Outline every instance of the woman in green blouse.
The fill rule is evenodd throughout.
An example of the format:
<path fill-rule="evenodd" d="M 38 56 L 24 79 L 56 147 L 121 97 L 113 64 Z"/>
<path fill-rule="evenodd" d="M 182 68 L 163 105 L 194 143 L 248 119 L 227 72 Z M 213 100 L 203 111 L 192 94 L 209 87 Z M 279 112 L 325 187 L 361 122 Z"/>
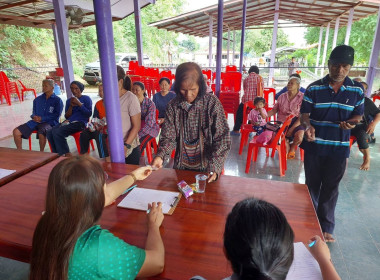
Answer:
<path fill-rule="evenodd" d="M 98 161 L 88 156 L 81 156 L 66 159 L 57 164 L 53 169 L 49 177 L 45 207 L 46 211 L 38 222 L 33 238 L 31 261 L 30 279 L 42 280 L 83 279 L 134 279 L 138 277 L 147 277 L 162 273 L 164 265 L 164 248 L 159 229 L 163 220 L 163 215 L 160 203 L 152 203 L 148 217 L 148 233 L 145 250 L 130 245 L 96 224 L 101 216 L 104 207 L 110 204 L 137 180 L 143 180 L 152 173 L 151 167 L 140 167 L 129 174 L 114 182 L 106 185 L 106 175 Z"/>

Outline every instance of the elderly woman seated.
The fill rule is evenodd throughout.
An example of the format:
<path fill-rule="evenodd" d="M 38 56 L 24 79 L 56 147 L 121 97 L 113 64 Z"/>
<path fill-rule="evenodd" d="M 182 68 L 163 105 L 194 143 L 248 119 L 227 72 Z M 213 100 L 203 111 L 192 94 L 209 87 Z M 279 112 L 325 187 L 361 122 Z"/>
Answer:
<path fill-rule="evenodd" d="M 159 112 L 159 121 L 158 119 L 159 124 L 162 124 L 164 120 L 166 108 L 168 104 L 171 100 L 175 98 L 176 94 L 172 91 L 170 91 L 170 79 L 166 77 L 164 77 L 159 80 L 160 92 L 157 92 L 153 97 L 153 101 L 156 107 Z"/>
<path fill-rule="evenodd" d="M 49 142 L 54 153 L 58 153 L 60 155 L 71 156 L 68 144 L 66 138 L 70 135 L 84 130 L 92 113 L 92 101 L 90 97 L 86 95 L 81 95 L 84 89 L 84 85 L 77 81 L 73 81 L 70 85 L 70 89 L 73 95 L 73 96 L 66 101 L 65 114 L 66 120 L 52 129 L 48 131 L 47 136 Z"/>
<path fill-rule="evenodd" d="M 169 103 L 166 112 L 165 121 L 163 125 L 160 138 L 158 151 L 154 159 L 152 164 L 154 168 L 161 168 L 165 159 L 169 157 L 172 151 L 176 149 L 174 164 L 174 169 L 191 170 L 208 173 L 209 182 L 216 180 L 221 173 L 231 145 L 227 121 L 225 117 L 224 110 L 218 98 L 211 94 L 206 93 L 206 87 L 200 67 L 196 63 L 188 62 L 180 65 L 176 68 L 175 85 L 176 98 Z"/>
<path fill-rule="evenodd" d="M 287 142 L 288 159 L 295 159 L 295 151 L 298 145 L 300 145 L 303 139 L 304 132 L 304 128 L 300 124 L 300 110 L 304 94 L 300 90 L 300 78 L 292 76 L 289 79 L 287 87 L 287 92 L 279 97 L 272 110 L 268 112 L 268 118 L 269 118 L 277 113 L 277 120 L 283 122 L 285 121 L 288 116 L 293 115 L 294 117 L 291 123 L 287 132 Z M 290 144 L 291 140 L 293 142 Z"/>
<path fill-rule="evenodd" d="M 150 100 L 145 92 L 145 87 L 143 83 L 139 82 L 133 82 L 132 92 L 136 95 L 140 103 L 141 109 L 141 127 L 138 133 L 140 144 L 140 151 L 142 152 L 145 148 L 148 142 L 152 139 L 157 137 L 159 133 L 159 126 L 156 120 L 156 108 L 152 100 Z"/>

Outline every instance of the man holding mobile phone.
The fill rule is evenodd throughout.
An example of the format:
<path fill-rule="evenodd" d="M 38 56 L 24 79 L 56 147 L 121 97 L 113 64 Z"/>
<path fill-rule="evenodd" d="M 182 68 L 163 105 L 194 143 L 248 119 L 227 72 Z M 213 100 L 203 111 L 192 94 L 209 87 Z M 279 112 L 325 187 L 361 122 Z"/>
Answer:
<path fill-rule="evenodd" d="M 350 131 L 362 118 L 364 107 L 364 94 L 362 85 L 358 82 L 352 80 L 347 76 L 354 61 L 354 49 L 346 45 L 341 45 L 332 50 L 328 63 L 329 74 L 309 85 L 305 93 L 301 109 L 301 123 L 306 128 L 305 138 L 300 147 L 305 150 L 304 163 L 306 181 L 326 242 L 334 242 L 333 234 L 335 223 L 335 209 L 338 197 L 338 188 L 345 171 L 347 159 L 350 151 L 349 145 Z"/>

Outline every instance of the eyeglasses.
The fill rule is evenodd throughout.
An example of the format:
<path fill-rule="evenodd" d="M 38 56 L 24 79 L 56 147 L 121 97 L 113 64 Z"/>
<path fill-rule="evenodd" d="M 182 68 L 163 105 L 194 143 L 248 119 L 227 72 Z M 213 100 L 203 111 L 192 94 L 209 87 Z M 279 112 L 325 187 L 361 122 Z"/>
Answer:
<path fill-rule="evenodd" d="M 109 176 L 104 170 L 104 180 L 107 181 L 109 177 Z"/>

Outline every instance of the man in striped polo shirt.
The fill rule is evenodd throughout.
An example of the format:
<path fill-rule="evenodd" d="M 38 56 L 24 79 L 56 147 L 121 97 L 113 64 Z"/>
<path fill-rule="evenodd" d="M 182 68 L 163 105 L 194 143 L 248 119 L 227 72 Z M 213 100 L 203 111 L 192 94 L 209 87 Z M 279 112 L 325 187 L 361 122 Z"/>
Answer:
<path fill-rule="evenodd" d="M 301 109 L 301 122 L 306 129 L 305 138 L 301 145 L 305 152 L 304 163 L 306 181 L 326 242 L 335 242 L 332 235 L 335 224 L 334 212 L 338 197 L 338 191 L 339 183 L 345 172 L 347 159 L 350 151 L 349 146 L 350 130 L 361 120 L 364 109 L 364 95 L 362 85 L 352 80 L 347 76 L 354 61 L 354 49 L 346 44 L 337 47 L 332 51 L 328 62 L 329 74 L 323 78 L 309 85 L 305 93 Z"/>

